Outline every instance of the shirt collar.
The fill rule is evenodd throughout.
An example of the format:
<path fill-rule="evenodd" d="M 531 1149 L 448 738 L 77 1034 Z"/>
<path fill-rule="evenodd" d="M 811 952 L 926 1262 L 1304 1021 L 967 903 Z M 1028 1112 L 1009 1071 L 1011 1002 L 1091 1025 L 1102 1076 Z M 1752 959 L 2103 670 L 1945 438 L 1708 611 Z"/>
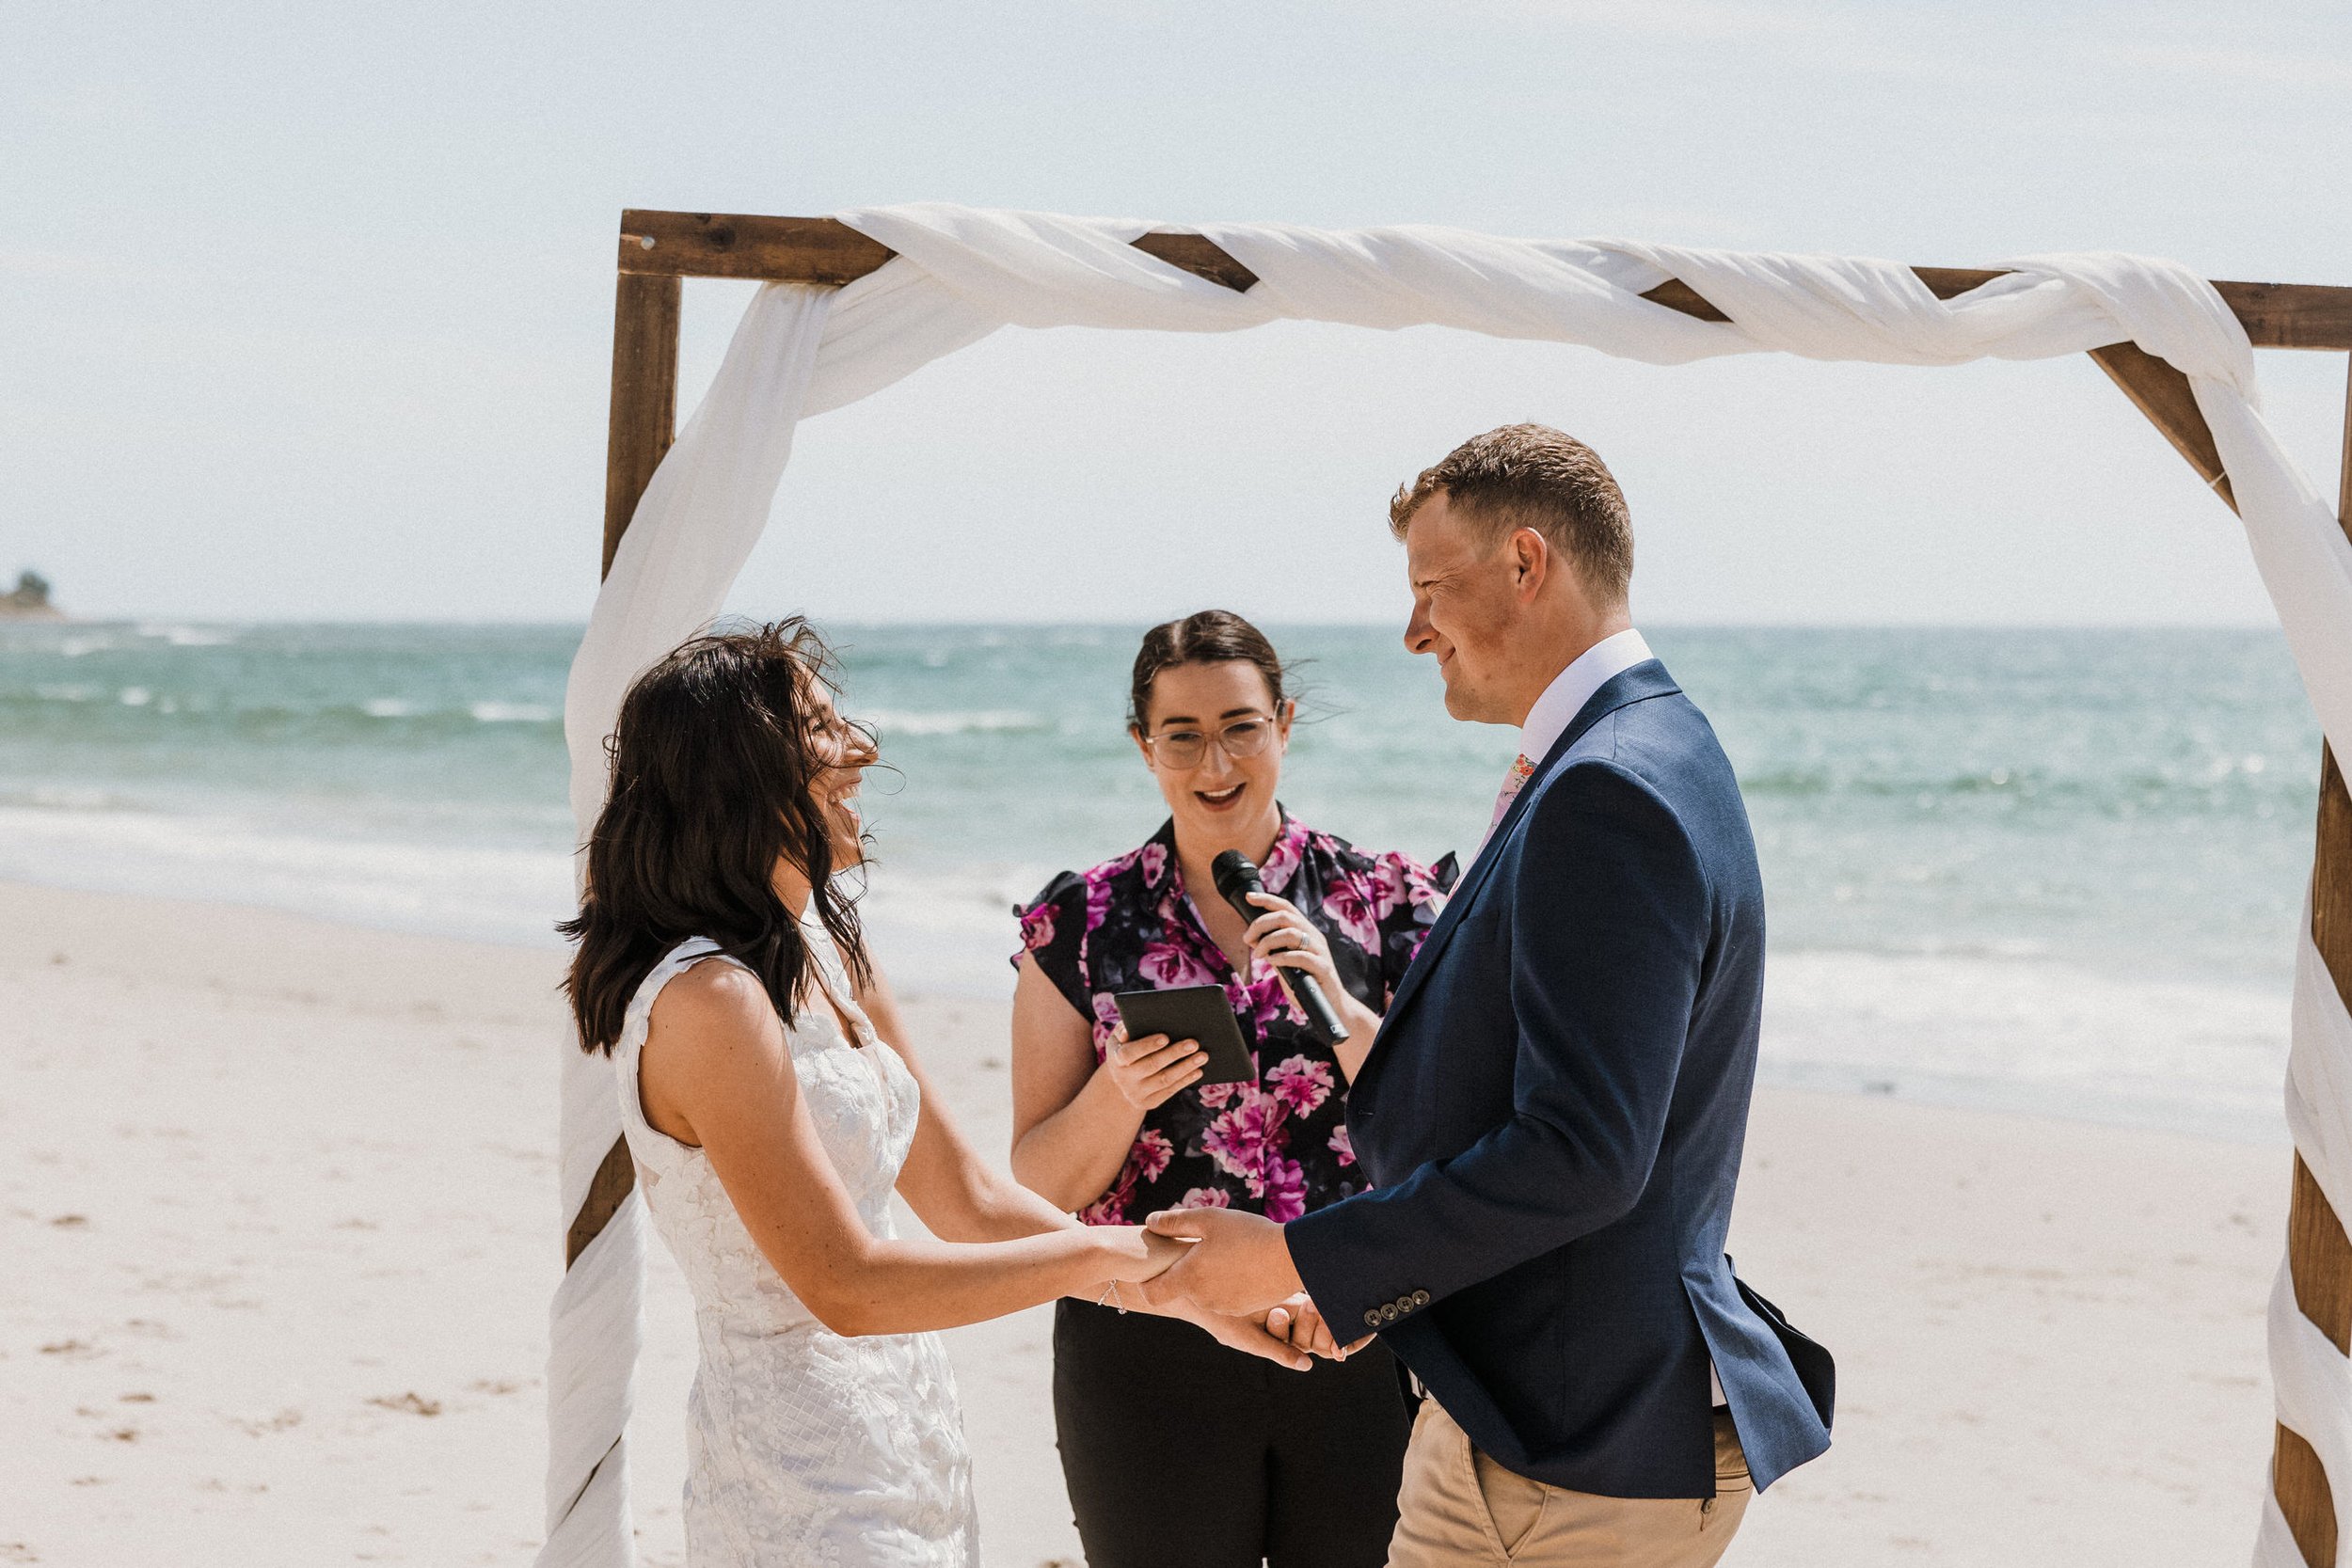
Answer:
<path fill-rule="evenodd" d="M 1137 852 L 1146 890 L 1157 895 L 1171 891 L 1177 881 L 1174 826 L 1171 816 Z"/>
<path fill-rule="evenodd" d="M 1288 885 L 1303 860 L 1310 832 L 1302 823 L 1283 811 L 1281 815 L 1281 828 L 1261 869 L 1262 881 L 1269 892 L 1279 894 Z"/>
<path fill-rule="evenodd" d="M 1263 883 L 1268 891 L 1277 893 L 1287 886 L 1304 859 L 1311 832 L 1300 820 L 1292 816 L 1277 802 L 1281 826 L 1260 871 Z M 1141 855 L 1146 889 L 1156 895 L 1171 895 L 1183 890 L 1176 854 L 1174 824 L 1171 816 L 1145 846 Z M 1144 853 L 1155 845 L 1161 852 L 1155 855 Z"/>
<path fill-rule="evenodd" d="M 1540 764 L 1588 701 L 1609 679 L 1653 657 L 1640 631 L 1629 627 L 1594 644 L 1557 675 L 1532 706 L 1521 729 L 1520 752 L 1532 764 Z"/>

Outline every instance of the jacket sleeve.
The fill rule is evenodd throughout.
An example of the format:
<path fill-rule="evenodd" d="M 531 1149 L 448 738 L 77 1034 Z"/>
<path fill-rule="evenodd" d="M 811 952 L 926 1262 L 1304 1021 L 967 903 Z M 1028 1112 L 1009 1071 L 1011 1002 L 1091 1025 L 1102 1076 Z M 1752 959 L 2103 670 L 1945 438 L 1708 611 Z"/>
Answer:
<path fill-rule="evenodd" d="M 1455 1156 L 1421 1164 L 1402 1180 L 1292 1221 L 1285 1235 L 1304 1282 L 1336 1329 L 1344 1332 L 1392 1304 L 1401 1317 L 1605 1227 L 1629 1211 L 1646 1187 L 1661 1144 L 1710 930 L 1710 896 L 1694 846 L 1657 793 L 1613 763 L 1580 762 L 1551 779 L 1502 849 L 1495 893 L 1510 898 L 1510 1002 L 1516 1023 L 1513 1113 Z"/>

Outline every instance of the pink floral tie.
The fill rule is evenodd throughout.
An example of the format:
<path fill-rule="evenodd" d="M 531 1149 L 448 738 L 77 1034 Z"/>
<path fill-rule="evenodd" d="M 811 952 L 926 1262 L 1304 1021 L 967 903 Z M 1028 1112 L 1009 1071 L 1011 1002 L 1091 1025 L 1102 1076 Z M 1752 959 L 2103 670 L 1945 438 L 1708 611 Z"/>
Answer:
<path fill-rule="evenodd" d="M 1498 796 L 1486 832 L 1480 844 L 1481 852 L 1534 772 L 1534 764 L 1522 753 L 1515 758 Z"/>

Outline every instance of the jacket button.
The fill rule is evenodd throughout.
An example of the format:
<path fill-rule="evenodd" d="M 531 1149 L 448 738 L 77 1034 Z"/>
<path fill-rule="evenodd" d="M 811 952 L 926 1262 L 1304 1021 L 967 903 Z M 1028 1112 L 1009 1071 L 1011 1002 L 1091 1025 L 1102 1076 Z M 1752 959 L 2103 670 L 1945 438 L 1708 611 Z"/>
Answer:
<path fill-rule="evenodd" d="M 1368 1327 L 1377 1328 L 1382 1323 L 1381 1310 L 1375 1307 L 1367 1309 L 1363 1315 L 1364 1322 Z"/>
<path fill-rule="evenodd" d="M 1377 1310 L 1382 1323 L 1393 1323 L 1399 1316 L 1398 1308 L 1394 1303 L 1385 1305 Z"/>
<path fill-rule="evenodd" d="M 1430 1293 L 1425 1289 L 1414 1291 L 1410 1298 L 1411 1307 L 1418 1308 L 1428 1307 L 1432 1299 Z"/>

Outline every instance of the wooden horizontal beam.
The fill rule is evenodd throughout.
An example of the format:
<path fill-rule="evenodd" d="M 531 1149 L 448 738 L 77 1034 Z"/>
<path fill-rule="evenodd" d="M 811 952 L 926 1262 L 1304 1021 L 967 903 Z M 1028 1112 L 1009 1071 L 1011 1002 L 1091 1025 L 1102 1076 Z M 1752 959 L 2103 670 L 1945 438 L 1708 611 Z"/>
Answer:
<path fill-rule="evenodd" d="M 894 252 L 834 219 L 628 210 L 622 214 L 618 270 L 625 273 L 845 285 L 880 268 Z M 2214 284 L 2259 347 L 2352 350 L 2352 287 L 2228 281 Z M 1154 232 L 1136 241 L 1137 247 L 1226 287 L 1244 293 L 1257 281 L 1255 275 L 1203 235 Z M 1996 270 L 1920 267 L 1913 270 L 1939 298 L 1950 298 L 2004 275 Z M 1678 279 L 1671 279 L 1643 296 L 1699 320 L 1728 320 L 1711 303 Z"/>
<path fill-rule="evenodd" d="M 619 266 L 620 272 L 844 285 L 879 269 L 895 252 L 834 219 L 755 216 L 627 210 L 622 214 Z"/>

